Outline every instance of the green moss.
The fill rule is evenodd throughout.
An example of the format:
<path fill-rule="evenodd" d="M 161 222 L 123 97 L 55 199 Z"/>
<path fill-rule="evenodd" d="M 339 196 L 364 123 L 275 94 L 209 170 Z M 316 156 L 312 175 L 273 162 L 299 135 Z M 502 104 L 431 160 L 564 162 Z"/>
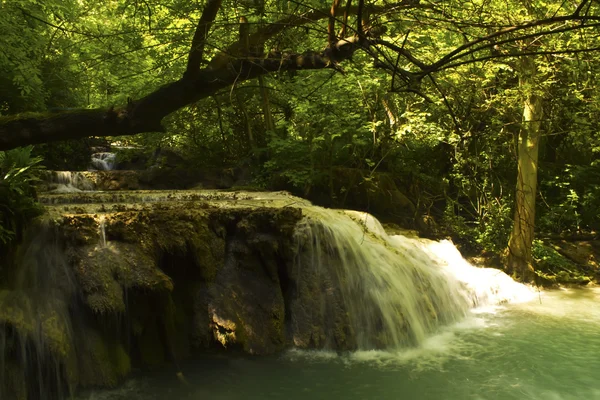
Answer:
<path fill-rule="evenodd" d="M 124 377 L 128 375 L 131 369 L 131 364 L 129 356 L 120 343 L 107 340 L 97 332 L 93 330 L 88 330 L 86 334 L 85 351 L 80 354 L 79 373 L 79 381 L 82 386 L 94 386 L 113 387 L 120 383 Z"/>
<path fill-rule="evenodd" d="M 205 225 L 203 226 L 197 226 L 193 236 L 189 239 L 190 249 L 193 253 L 198 270 L 199 269 L 202 279 L 209 282 L 214 280 L 218 271 L 223 266 L 225 255 L 225 241 L 219 237 Z"/>
<path fill-rule="evenodd" d="M 31 299 L 25 291 L 14 291 L 2 290 L 0 294 L 0 325 L 11 326 L 22 339 L 28 339 L 37 345 L 40 350 L 46 349 L 56 359 L 62 361 L 68 358 L 73 351 L 70 338 L 67 306 L 59 300 L 50 298 L 37 302 Z"/>
<path fill-rule="evenodd" d="M 156 367 L 164 364 L 166 360 L 165 361 L 164 347 L 162 342 L 161 342 L 156 321 L 153 321 L 154 323 L 146 325 L 138 340 L 138 348 L 140 356 L 140 360 L 143 365 L 151 367 Z"/>
<path fill-rule="evenodd" d="M 62 216 L 62 221 L 57 217 L 54 221 L 55 224 L 60 226 L 61 233 L 66 240 L 78 244 L 93 244 L 97 243 L 99 239 L 98 224 L 97 220 L 95 219 L 93 215 L 76 215 L 69 214 Z M 76 212 L 78 210 L 72 210 Z"/>
<path fill-rule="evenodd" d="M 535 272 L 543 285 L 568 284 L 580 285 L 589 283 L 593 280 L 593 276 L 590 276 L 585 268 L 568 259 L 554 249 L 539 240 L 535 240 L 533 244 L 532 253 L 535 263 Z"/>
<path fill-rule="evenodd" d="M 118 345 L 112 347 L 111 358 L 114 366 L 114 370 L 116 374 L 119 378 L 124 378 L 130 373 L 131 369 L 131 361 L 129 356 L 122 345 L 118 343 Z"/>
<path fill-rule="evenodd" d="M 0 384 L 0 394 L 1 398 L 5 399 L 24 400 L 28 400 L 28 391 L 27 389 L 25 375 L 23 367 L 12 362 L 10 361 L 4 363 L 3 367 L 4 369 L 3 373 L 4 379 Z"/>
<path fill-rule="evenodd" d="M 273 304 L 271 323 L 271 335 L 270 340 L 279 345 L 283 345 L 285 341 L 285 328 L 284 324 L 285 314 L 285 307 L 283 301 Z"/>
<path fill-rule="evenodd" d="M 38 119 L 44 117 L 48 117 L 53 115 L 49 113 L 29 112 L 24 112 L 19 114 L 11 115 L 6 115 L 0 116 L 0 122 L 4 124 L 11 122 L 16 122 L 20 121 L 27 122 L 31 119 Z"/>
<path fill-rule="evenodd" d="M 68 323 L 68 316 L 64 314 L 67 312 L 66 305 L 62 304 L 56 304 L 41 312 L 38 320 L 41 325 L 41 330 L 44 342 L 53 356 L 62 361 L 66 360 L 73 352 Z M 52 300 L 47 304 L 53 304 Z"/>
<path fill-rule="evenodd" d="M 169 291 L 173 289 L 173 285 L 169 277 L 157 268 L 155 260 L 140 248 L 131 244 L 126 243 L 114 242 L 105 247 L 97 246 L 83 246 L 78 249 L 75 257 L 76 261 L 76 275 L 86 297 L 86 303 L 95 313 L 112 313 L 125 311 L 125 303 L 123 295 L 123 289 L 137 288 L 152 291 Z"/>
<path fill-rule="evenodd" d="M 165 311 L 163 314 L 165 322 L 165 331 L 169 345 L 173 352 L 173 356 L 180 360 L 188 357 L 190 353 L 190 324 L 191 316 L 187 315 L 183 302 L 183 298 L 173 297 L 173 295 L 169 294 Z"/>
<path fill-rule="evenodd" d="M 21 337 L 29 337 L 33 332 L 37 322 L 33 313 L 33 309 L 29 298 L 24 291 L 0 290 L 0 324 L 10 326 L 16 330 Z"/>

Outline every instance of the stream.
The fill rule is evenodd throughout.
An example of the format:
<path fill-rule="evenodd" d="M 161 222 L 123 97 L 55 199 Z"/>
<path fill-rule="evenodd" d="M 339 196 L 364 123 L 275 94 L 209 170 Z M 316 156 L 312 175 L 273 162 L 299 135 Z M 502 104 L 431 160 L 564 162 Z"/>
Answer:
<path fill-rule="evenodd" d="M 53 296 L 57 307 L 45 309 L 25 295 L 29 320 L 9 311 L 7 320 L 23 340 L 15 341 L 7 329 L 1 352 L 21 361 L 23 370 L 36 372 L 27 383 L 31 399 L 54 399 L 51 387 L 60 387 L 62 366 L 61 352 L 47 357 L 47 349 L 61 348 L 59 338 L 70 338 L 76 345 L 63 351 L 80 364 L 88 386 L 97 387 L 94 374 L 105 373 L 98 382 L 108 388 L 122 381 L 110 373 L 123 364 L 128 379 L 117 388 L 81 391 L 75 400 L 174 400 L 311 399 L 524 400 L 600 400 L 600 288 L 536 291 L 513 280 L 500 270 L 470 266 L 451 242 L 388 234 L 374 216 L 356 211 L 323 209 L 286 193 L 202 191 L 91 191 L 87 175 L 60 171 L 51 176 L 58 188 L 39 197 L 51 221 L 64 232 L 77 225 L 66 248 L 55 245 L 57 228 L 48 231 L 46 241 L 32 241 L 32 248 L 57 255 L 56 260 L 41 260 L 37 250 L 14 287 L 5 291 L 6 299 L 23 299 L 23 293 L 43 293 L 45 303 Z M 143 292 L 169 290 L 181 297 L 181 317 L 196 322 L 196 335 L 206 335 L 227 350 L 181 358 L 175 366 L 135 369 L 128 376 L 131 354 L 143 350 L 145 359 L 164 353 L 160 339 L 142 347 L 142 335 L 157 323 L 122 299 L 122 310 L 118 300 L 134 287 Z M 136 331 L 119 332 L 117 347 L 90 328 L 72 329 L 88 317 L 68 308 L 81 287 L 86 306 L 137 322 Z M 183 236 L 178 259 L 175 244 L 164 237 Z M 292 230 L 278 230 L 286 221 L 293 221 Z M 163 258 L 141 258 L 141 254 L 163 254 Z M 55 362 L 55 369 L 39 363 L 39 359 Z M 171 343 L 188 338 L 171 333 Z M 190 251 L 205 258 L 183 258 Z M 85 344 L 98 342 L 102 352 Z M 276 263 L 270 276 L 269 256 Z M 148 304 L 149 298 L 139 297 L 139 303 Z M 260 261 L 252 264 L 252 257 L 258 253 Z M 62 275 L 73 278 L 65 285 Z M 207 275 L 192 274 L 195 268 Z"/>
<path fill-rule="evenodd" d="M 378 351 L 364 351 L 341 355 L 329 352 L 292 350 L 278 357 L 255 358 L 214 355 L 182 365 L 188 385 L 178 382 L 174 371 L 134 378 L 117 390 L 88 393 L 79 398 L 88 400 L 155 399 L 190 400 L 210 399 L 221 400 L 254 399 L 427 399 L 519 400 L 530 399 L 551 400 L 600 399 L 600 288 L 579 290 L 571 289 L 543 292 L 530 302 L 475 310 L 462 322 L 443 329 L 416 348 L 396 352 Z"/>

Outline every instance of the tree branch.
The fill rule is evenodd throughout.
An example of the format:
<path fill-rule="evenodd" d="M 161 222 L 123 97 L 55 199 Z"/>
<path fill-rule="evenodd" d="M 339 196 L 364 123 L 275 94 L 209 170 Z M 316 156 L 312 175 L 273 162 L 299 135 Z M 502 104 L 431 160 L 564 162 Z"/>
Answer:
<path fill-rule="evenodd" d="M 251 58 L 234 60 L 229 67 L 216 70 L 209 68 L 200 69 L 194 76 L 185 76 L 181 79 L 166 85 L 141 99 L 129 103 L 125 106 L 117 109 L 73 110 L 68 112 L 52 114 L 25 114 L 9 117 L 0 117 L 0 151 L 28 144 L 34 144 L 93 136 L 99 137 L 136 134 L 146 132 L 164 132 L 161 122 L 164 117 L 186 106 L 205 98 L 230 85 L 273 72 L 291 70 L 325 69 L 333 67 L 328 57 L 322 52 L 309 51 L 304 53 L 287 54 L 281 57 Z M 349 58 L 356 49 L 353 43 L 339 45 L 349 47 L 340 52 Z"/>
<path fill-rule="evenodd" d="M 360 39 L 364 36 L 363 25 L 363 20 L 364 4 L 364 0 L 358 0 L 357 19 L 357 33 Z"/>
<path fill-rule="evenodd" d="M 336 14 L 337 14 L 339 6 L 341 0 L 333 0 L 331 8 L 330 13 L 328 24 L 328 38 L 329 46 L 333 46 L 337 41 L 335 29 Z"/>
<path fill-rule="evenodd" d="M 319 21 L 330 17 L 330 10 L 322 9 L 314 9 L 299 15 L 292 15 L 259 29 L 249 37 L 249 42 L 250 48 L 266 42 L 266 41 L 287 29 L 291 27 L 302 26 L 306 24 Z M 223 67 L 233 56 L 239 54 L 243 48 L 243 44 L 238 41 L 232 44 L 224 51 L 213 58 L 209 63 L 209 67 L 216 69 Z M 372 13 L 380 13 L 388 11 L 406 10 L 416 8 L 427 8 L 410 1 L 405 0 L 400 2 L 381 6 L 368 6 Z M 358 11 L 358 5 L 346 8 L 342 8 L 338 7 L 335 11 L 335 17 L 343 16 L 345 12 L 355 15 Z"/>
<path fill-rule="evenodd" d="M 574 16 L 578 16 L 580 15 L 583 8 L 589 1 L 590 0 L 582 0 L 580 4 L 577 7 L 573 14 Z"/>
<path fill-rule="evenodd" d="M 514 57 L 523 57 L 530 56 L 551 55 L 574 54 L 600 51 L 600 47 L 589 47 L 591 48 L 575 49 L 554 50 L 544 51 L 539 51 L 521 52 L 509 54 L 496 54 L 478 58 L 474 58 L 467 60 L 448 64 L 441 67 L 436 71 L 440 71 L 455 68 L 464 65 L 487 61 L 489 60 L 496 59 Z"/>
<path fill-rule="evenodd" d="M 405 0 L 399 3 L 380 6 L 366 6 L 362 0 L 354 7 L 339 7 L 341 0 L 334 0 L 331 10 L 312 10 L 301 15 L 293 15 L 259 29 L 254 34 L 240 33 L 238 40 L 211 60 L 205 68 L 201 68 L 205 46 L 211 45 L 205 41 L 223 0 L 208 0 L 196 29 L 188 57 L 187 69 L 182 78 L 160 88 L 140 99 L 118 108 L 89 110 L 85 109 L 56 114 L 31 115 L 27 114 L 14 117 L 0 117 L 0 151 L 24 145 L 91 136 L 110 136 L 162 131 L 161 121 L 166 116 L 234 84 L 273 72 L 299 70 L 335 68 L 337 63 L 349 59 L 359 48 L 366 51 L 378 60 L 377 51 L 388 61 L 380 65 L 405 82 L 402 89 L 424 96 L 419 90 L 420 81 L 432 72 L 493 58 L 501 58 L 540 54 L 555 54 L 591 51 L 596 49 L 583 49 L 528 52 L 476 58 L 461 62 L 464 57 L 498 43 L 514 42 L 532 35 L 542 36 L 572 29 L 584 29 L 591 26 L 582 24 L 576 28 L 573 24 L 561 28 L 551 27 L 545 30 L 534 32 L 536 27 L 562 22 L 589 21 L 600 22 L 600 17 L 579 15 L 589 0 L 583 0 L 574 14 L 535 21 L 505 28 L 460 46 L 430 65 L 419 60 L 403 47 L 378 38 L 368 31 L 364 32 L 363 15 L 401 9 L 426 8 L 413 0 Z M 335 23 L 336 17 L 344 15 L 343 27 L 348 27 L 347 20 L 349 12 L 357 16 L 356 35 L 338 40 L 320 52 L 311 51 L 279 55 L 272 53 L 264 57 L 247 50 L 263 45 L 267 40 L 291 26 L 298 26 L 328 18 Z M 384 54 L 384 49 L 390 50 L 420 68 L 421 72 L 412 72 L 398 68 L 398 57 L 395 66 L 391 57 Z M 331 50 L 335 50 L 335 57 L 331 57 Z M 329 41 L 334 30 L 330 28 Z M 246 30 L 248 24 L 242 24 Z M 516 31 L 522 35 L 513 35 Z"/>
<path fill-rule="evenodd" d="M 347 24 L 350 11 L 352 2 L 352 0 L 347 0 L 347 2 L 344 10 L 342 28 L 340 33 L 340 37 L 345 37 L 347 32 L 348 24 Z"/>
<path fill-rule="evenodd" d="M 206 38 L 219 9 L 221 5 L 221 0 L 207 0 L 206 4 L 195 31 L 191 46 L 185 75 L 188 76 L 192 76 L 198 72 L 202 61 Z"/>
<path fill-rule="evenodd" d="M 429 69 L 429 66 L 416 58 L 407 50 L 403 46 L 401 47 L 394 44 L 381 39 L 372 39 L 371 42 L 373 44 L 377 44 L 386 47 L 400 55 L 404 56 L 407 60 L 421 69 L 421 70 L 426 71 Z"/>
<path fill-rule="evenodd" d="M 432 71 L 440 69 L 444 65 L 462 56 L 461 53 L 472 48 L 476 45 L 485 42 L 491 42 L 496 38 L 508 34 L 523 30 L 540 26 L 548 25 L 560 22 L 581 21 L 591 20 L 594 21 L 599 21 L 600 17 L 591 17 L 587 16 L 581 17 L 577 15 L 565 15 L 567 16 L 554 17 L 535 21 L 502 29 L 493 33 L 466 43 L 447 54 L 429 67 Z M 549 34 L 556 32 L 548 32 Z"/>

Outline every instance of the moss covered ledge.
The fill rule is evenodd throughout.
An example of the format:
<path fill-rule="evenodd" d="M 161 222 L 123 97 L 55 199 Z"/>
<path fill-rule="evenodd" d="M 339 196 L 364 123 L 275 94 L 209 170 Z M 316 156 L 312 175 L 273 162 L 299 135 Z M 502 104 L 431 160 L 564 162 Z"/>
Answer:
<path fill-rule="evenodd" d="M 195 352 L 210 349 L 236 349 L 251 354 L 272 354 L 288 346 L 285 329 L 285 276 L 294 256 L 294 228 L 303 215 L 301 208 L 293 206 L 303 201 L 287 195 L 249 195 L 238 193 L 225 193 L 221 196 L 214 193 L 151 193 L 160 201 L 144 201 L 137 192 L 130 197 L 107 198 L 105 193 L 45 198 L 47 212 L 30 231 L 19 265 L 13 265 L 14 272 L 0 293 L 0 303 L 5 312 L 0 315 L 0 334 L 4 340 L 26 343 L 27 352 L 35 352 L 46 367 L 55 371 L 56 382 L 43 384 L 65 394 L 77 387 L 114 386 L 126 376 L 133 366 L 148 367 L 177 362 Z M 32 366 L 21 363 L 23 354 L 18 349 L 8 354 L 7 364 L 16 365 L 11 371 L 27 381 Z M 18 393 L 23 387 L 0 388 L 2 396 L 26 398 L 36 395 Z M 25 278 L 16 272 L 25 264 L 29 266 Z M 43 275 L 41 287 L 34 282 Z"/>

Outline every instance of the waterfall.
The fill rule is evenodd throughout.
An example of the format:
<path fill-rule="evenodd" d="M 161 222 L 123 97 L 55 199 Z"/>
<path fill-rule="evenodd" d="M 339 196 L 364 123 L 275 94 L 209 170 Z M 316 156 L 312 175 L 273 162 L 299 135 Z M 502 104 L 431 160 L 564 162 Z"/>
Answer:
<path fill-rule="evenodd" d="M 515 282 L 501 271 L 473 267 L 465 260 L 449 241 L 438 242 L 401 236 L 388 236 L 379 222 L 373 217 L 365 213 L 347 212 L 310 207 L 305 209 L 305 217 L 296 230 L 297 256 L 294 264 L 296 299 L 292 305 L 294 344 L 303 347 L 321 347 L 339 349 L 369 349 L 396 348 L 420 344 L 440 327 L 463 319 L 472 308 L 500 303 L 505 301 L 530 299 L 532 293 L 528 288 Z M 311 331 L 311 326 L 324 328 L 312 330 L 310 337 L 302 332 Z"/>
<path fill-rule="evenodd" d="M 101 240 L 101 244 L 103 248 L 107 248 L 106 230 L 105 225 L 106 227 L 106 219 L 104 215 L 103 215 L 99 217 L 98 225 L 99 223 L 99 232 Z"/>
<path fill-rule="evenodd" d="M 18 268 L 11 280 L 10 284 L 0 288 L 0 399 L 12 399 L 16 393 L 20 398 L 47 400 L 66 397 L 69 393 L 69 389 L 65 387 L 61 366 L 74 360 L 78 343 L 74 331 L 80 321 L 74 320 L 72 316 L 77 314 L 77 298 L 79 289 L 76 279 L 60 244 L 56 239 L 56 232 L 50 227 L 40 226 L 27 245 L 19 255 Z"/>
<path fill-rule="evenodd" d="M 47 180 L 52 187 L 52 192 L 57 193 L 69 193 L 94 190 L 95 186 L 85 175 L 85 173 L 80 171 L 47 171 Z"/>
<path fill-rule="evenodd" d="M 109 152 L 101 152 L 92 154 L 91 165 L 94 170 L 110 170 L 114 169 L 116 161 L 116 154 Z"/>
<path fill-rule="evenodd" d="M 158 322 L 172 317 L 193 322 L 190 334 L 211 344 L 211 331 L 245 339 L 249 353 L 270 340 L 274 344 L 264 354 L 292 345 L 304 349 L 330 349 L 340 351 L 389 349 L 420 345 L 444 326 L 462 320 L 473 308 L 533 298 L 531 290 L 513 281 L 501 271 L 470 266 L 451 243 L 389 235 L 375 218 L 365 213 L 325 209 L 285 193 L 266 193 L 201 191 L 107 192 L 51 194 L 40 196 L 51 217 L 32 228 L 9 269 L 4 270 L 0 290 L 0 399 L 10 398 L 11 394 L 28 393 L 31 399 L 52 400 L 69 395 L 77 386 L 114 385 L 130 372 L 130 343 L 139 346 L 146 328 L 149 336 Z M 194 303 L 190 309 L 177 309 L 175 301 L 155 307 L 166 289 Z M 66 186 L 75 184 L 81 173 L 55 172 L 52 178 Z M 235 322 L 223 326 L 208 318 L 214 308 Z M 164 345 L 158 331 L 150 349 Z M 173 285 L 169 272 L 186 285 Z"/>

